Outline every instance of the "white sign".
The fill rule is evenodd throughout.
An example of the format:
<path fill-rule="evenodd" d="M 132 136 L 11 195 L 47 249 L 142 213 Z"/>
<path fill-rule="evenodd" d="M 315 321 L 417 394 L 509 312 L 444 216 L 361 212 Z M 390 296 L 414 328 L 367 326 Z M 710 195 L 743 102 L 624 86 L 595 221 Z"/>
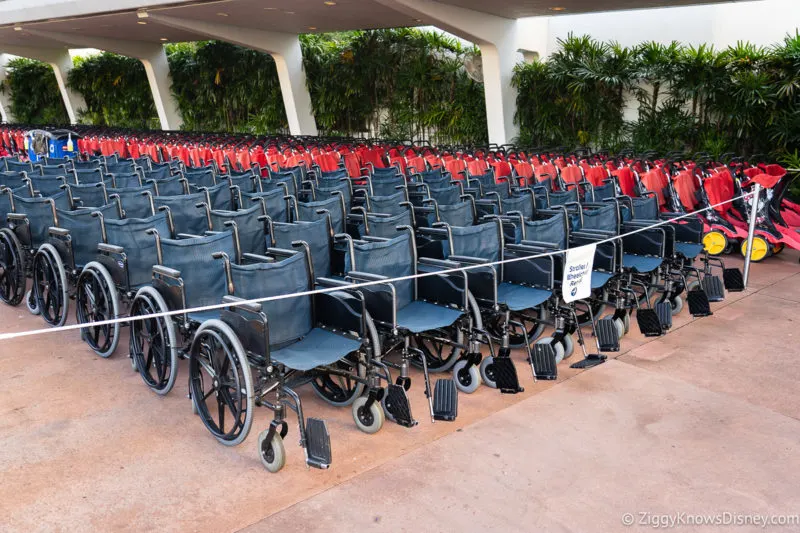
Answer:
<path fill-rule="evenodd" d="M 596 244 L 590 244 L 566 250 L 566 255 L 563 276 L 562 288 L 563 300 L 568 303 L 577 300 L 589 297 L 591 293 L 591 279 L 594 256 L 595 256 Z"/>

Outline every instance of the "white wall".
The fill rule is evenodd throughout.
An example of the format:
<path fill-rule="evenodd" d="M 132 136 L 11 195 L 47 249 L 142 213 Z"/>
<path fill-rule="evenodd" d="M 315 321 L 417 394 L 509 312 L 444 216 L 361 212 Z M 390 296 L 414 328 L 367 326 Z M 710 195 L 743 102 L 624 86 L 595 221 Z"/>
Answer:
<path fill-rule="evenodd" d="M 800 0 L 756 0 L 742 2 L 667 8 L 647 9 L 522 19 L 522 24 L 531 24 L 528 20 L 547 19 L 547 34 L 545 49 L 539 53 L 544 58 L 557 50 L 557 38 L 565 39 L 571 31 L 576 35 L 588 34 L 599 41 L 616 41 L 625 46 L 635 45 L 645 41 L 655 41 L 667 44 L 674 40 L 689 45 L 712 44 L 719 50 L 740 41 L 749 41 L 760 46 L 768 46 L 780 42 L 787 33 L 794 33 L 800 26 Z"/>

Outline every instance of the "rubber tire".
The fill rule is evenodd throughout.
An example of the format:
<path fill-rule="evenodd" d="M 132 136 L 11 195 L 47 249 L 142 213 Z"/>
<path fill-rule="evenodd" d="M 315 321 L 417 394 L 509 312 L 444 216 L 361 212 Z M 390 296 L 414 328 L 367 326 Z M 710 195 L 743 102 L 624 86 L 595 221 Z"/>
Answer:
<path fill-rule="evenodd" d="M 564 346 L 564 359 L 567 359 L 573 355 L 574 351 L 574 341 L 571 335 L 567 335 L 563 338 L 562 343 Z"/>
<path fill-rule="evenodd" d="M 631 322 L 630 313 L 626 312 L 624 316 L 623 322 L 624 328 L 624 334 L 628 334 L 630 330 Z"/>
<path fill-rule="evenodd" d="M 235 439 L 227 440 L 214 436 L 220 443 L 226 446 L 236 446 L 245 440 L 251 431 L 255 408 L 255 395 L 249 361 L 245 351 L 238 337 L 230 326 L 221 320 L 217 319 L 211 319 L 204 322 L 196 331 L 193 339 L 197 339 L 199 334 L 209 329 L 214 329 L 228 340 L 233 347 L 242 369 L 246 394 L 247 411 L 241 432 Z M 199 408 L 196 407 L 194 395 L 192 401 L 195 410 L 199 413 Z M 189 353 L 190 359 L 194 350 L 194 340 Z M 177 376 L 177 371 L 172 373 Z"/>
<path fill-rule="evenodd" d="M 497 388 L 496 382 L 489 376 L 487 374 L 487 368 L 494 363 L 494 357 L 488 356 L 482 360 L 479 366 L 479 370 L 482 382 L 489 387 L 495 389 Z"/>
<path fill-rule="evenodd" d="M 771 250 L 771 254 L 774 255 L 778 255 L 784 250 L 786 246 L 783 242 L 779 242 L 772 246 Z"/>
<path fill-rule="evenodd" d="M 33 296 L 32 289 L 26 292 L 24 298 L 26 307 L 31 314 L 37 316 L 41 313 L 37 305 L 36 307 L 36 300 Z M 33 307 L 31 304 L 31 300 L 33 300 Z"/>
<path fill-rule="evenodd" d="M 272 460 L 268 461 L 263 451 L 264 444 L 269 433 L 269 429 L 265 429 L 259 434 L 257 446 L 260 460 L 265 469 L 272 473 L 277 473 L 285 466 L 286 458 L 286 454 L 285 449 L 281 435 L 276 432 L 273 435 L 272 440 L 269 446 L 272 448 L 273 454 Z"/>
<path fill-rule="evenodd" d="M 708 251 L 709 255 L 714 256 L 722 255 L 730 244 L 728 239 L 726 235 L 721 231 L 717 230 L 710 230 L 704 234 L 702 240 L 703 242 L 704 250 Z M 721 237 L 720 244 L 722 244 L 722 248 L 718 251 L 714 250 L 714 251 L 708 249 L 705 241 L 707 236 L 712 234 L 715 236 Z"/>
<path fill-rule="evenodd" d="M 459 391 L 469 394 L 471 394 L 479 388 L 481 384 L 481 375 L 478 367 L 471 365 L 467 371 L 466 370 L 469 381 L 467 384 L 462 383 L 459 375 L 464 372 L 467 366 L 467 361 L 462 359 L 455 364 L 452 371 L 456 386 Z"/>
<path fill-rule="evenodd" d="M 561 362 L 564 358 L 564 347 L 562 343 L 558 342 L 553 347 L 556 353 L 555 359 L 557 364 Z M 551 344 L 553 340 L 553 337 L 545 337 L 538 340 L 535 344 Z"/>
<path fill-rule="evenodd" d="M 623 319 L 617 318 L 612 320 L 613 321 L 618 337 L 620 340 L 624 337 L 625 333 L 625 328 Z"/>
<path fill-rule="evenodd" d="M 684 302 L 680 295 L 676 295 L 670 302 L 671 308 L 671 312 L 672 316 L 678 315 L 682 310 L 684 306 Z"/>
<path fill-rule="evenodd" d="M 165 328 L 167 331 L 167 339 L 171 347 L 170 364 L 172 369 L 170 383 L 163 389 L 159 390 L 153 389 L 148 386 L 152 391 L 159 395 L 166 395 L 173 387 L 177 377 L 178 359 L 178 355 L 177 340 L 174 322 L 170 316 L 164 316 Z M 136 294 L 134 301 L 141 295 L 145 295 L 151 298 L 162 311 L 169 311 L 169 309 L 160 293 L 153 286 L 143 286 Z M 134 361 L 131 365 L 139 372 Z"/>
<path fill-rule="evenodd" d="M 370 408 L 370 412 L 373 417 L 373 423 L 367 427 L 359 418 L 357 411 L 367 403 L 368 396 L 359 396 L 352 404 L 352 408 L 351 410 L 354 421 L 358 429 L 363 432 L 369 434 L 376 434 L 381 428 L 385 420 L 385 412 L 380 402 L 373 402 Z"/>
<path fill-rule="evenodd" d="M 754 248 L 751 252 L 751 261 L 756 263 L 762 261 L 771 255 L 770 252 L 772 247 L 768 241 L 763 237 L 756 235 L 753 239 L 753 248 Z M 753 253 L 755 250 L 758 242 L 759 247 L 765 249 L 766 251 L 762 257 L 758 258 L 753 257 Z M 741 245 L 740 250 L 742 257 L 746 257 L 746 253 L 747 241 L 743 240 Z"/>
<path fill-rule="evenodd" d="M 61 287 L 61 294 L 63 301 L 63 310 L 60 318 L 57 323 L 49 324 L 53 327 L 62 327 L 66 322 L 68 317 L 69 307 L 69 300 L 66 273 L 63 263 L 57 251 L 53 245 L 46 243 L 41 245 L 37 253 L 45 253 L 49 255 L 55 264 L 60 279 Z"/>
<path fill-rule="evenodd" d="M 701 284 L 699 280 L 695 279 L 688 283 L 688 284 L 686 288 L 687 293 L 691 291 L 696 289 L 701 288 Z"/>
<path fill-rule="evenodd" d="M 13 295 L 6 295 L 12 297 L 8 300 L 4 299 L 3 302 L 12 306 L 17 306 L 25 296 L 26 277 L 24 273 L 25 267 L 25 253 L 19 240 L 14 232 L 8 228 L 1 228 L 0 232 L 7 237 L 14 249 L 14 254 L 18 257 L 19 265 L 22 274 L 17 274 L 17 285 Z"/>
<path fill-rule="evenodd" d="M 109 288 L 114 319 L 120 316 L 120 305 L 117 291 L 113 279 L 105 266 L 97 262 L 90 262 L 84 267 L 83 271 L 90 269 L 97 270 Z M 118 322 L 112 325 L 114 338 L 111 346 L 107 351 L 102 353 L 95 351 L 96 354 L 103 358 L 107 358 L 111 356 L 119 345 L 120 323 Z M 76 318 L 77 316 L 77 308 L 76 310 Z"/>

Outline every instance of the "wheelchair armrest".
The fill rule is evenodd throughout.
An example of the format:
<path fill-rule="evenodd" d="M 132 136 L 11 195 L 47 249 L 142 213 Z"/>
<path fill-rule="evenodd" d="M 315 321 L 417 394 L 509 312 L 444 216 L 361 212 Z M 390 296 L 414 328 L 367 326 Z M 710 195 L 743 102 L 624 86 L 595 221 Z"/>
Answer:
<path fill-rule="evenodd" d="M 379 281 L 391 279 L 385 276 L 374 274 L 358 271 L 351 271 L 346 274 L 346 277 L 358 280 L 359 281 Z"/>
<path fill-rule="evenodd" d="M 112 245 L 104 243 L 98 243 L 98 251 L 113 254 L 120 255 L 124 253 L 124 248 L 120 246 Z"/>
<path fill-rule="evenodd" d="M 375 320 L 388 324 L 394 329 L 396 325 L 397 300 L 396 289 L 391 283 L 385 283 L 359 287 L 355 289 L 363 293 L 366 306 L 369 313 Z M 345 278 L 357 282 L 379 281 L 389 279 L 385 276 L 376 275 L 357 271 L 350 271 Z"/>
<path fill-rule="evenodd" d="M 268 247 L 266 251 L 268 254 L 273 255 L 278 257 L 287 258 L 293 257 L 297 252 L 292 251 L 279 248 Z"/>
<path fill-rule="evenodd" d="M 199 238 L 200 236 L 192 234 L 184 233 L 179 233 L 175 236 L 179 239 L 188 239 Z"/>
<path fill-rule="evenodd" d="M 348 282 L 341 280 L 337 280 L 329 278 L 321 277 L 316 279 L 316 284 L 320 286 L 325 288 L 336 287 L 346 287 L 350 285 Z"/>
<path fill-rule="evenodd" d="M 449 260 L 445 260 L 423 257 L 418 258 L 418 264 L 434 267 L 440 267 L 444 269 L 450 269 L 459 268 L 460 264 L 457 262 Z"/>
<path fill-rule="evenodd" d="M 52 236 L 62 238 L 67 238 L 70 234 L 69 230 L 63 228 L 53 227 L 48 227 L 48 233 Z"/>
<path fill-rule="evenodd" d="M 468 288 L 467 273 L 463 272 L 451 272 L 441 274 L 425 276 L 418 279 L 418 292 L 419 298 L 429 302 L 447 306 L 454 306 L 463 310 L 467 308 L 467 298 Z M 436 272 L 434 265 L 422 265 L 423 272 Z"/>
<path fill-rule="evenodd" d="M 8 213 L 7 215 L 7 219 L 10 220 L 20 221 L 21 222 L 26 220 L 27 219 L 27 215 L 22 213 Z"/>
<path fill-rule="evenodd" d="M 181 272 L 175 269 L 170 268 L 162 265 L 154 265 L 152 268 L 153 275 L 154 274 L 160 275 L 169 278 L 177 280 L 181 278 Z"/>
<path fill-rule="evenodd" d="M 462 263 L 473 264 L 478 265 L 490 263 L 491 261 L 480 258 L 468 256 L 455 255 L 451 255 L 448 259 L 455 262 Z"/>
<path fill-rule="evenodd" d="M 253 263 L 272 263 L 275 261 L 270 258 L 262 255 L 250 253 L 243 253 L 242 258 L 249 261 Z"/>
<path fill-rule="evenodd" d="M 527 240 L 522 240 L 519 245 L 528 247 L 537 248 L 541 248 L 555 251 L 559 250 L 558 245 L 556 244 L 543 241 Z"/>
<path fill-rule="evenodd" d="M 443 238 L 448 239 L 448 233 L 446 229 L 442 228 L 421 227 L 416 230 L 419 234 L 424 235 Z"/>
<path fill-rule="evenodd" d="M 546 256 L 530 257 L 527 250 L 516 248 L 507 248 L 507 258 L 513 258 L 517 260 L 505 264 L 503 271 L 504 277 L 503 281 L 520 284 L 531 285 L 552 290 L 554 286 L 555 261 L 552 256 Z"/>
<path fill-rule="evenodd" d="M 235 296 L 227 295 L 222 297 L 222 303 L 228 304 L 232 304 L 236 307 L 243 309 L 251 313 L 257 314 L 262 311 L 262 304 L 258 303 L 241 303 L 246 301 L 246 300 Z"/>
<path fill-rule="evenodd" d="M 365 316 L 366 310 L 364 298 L 358 291 L 334 291 L 325 293 L 318 293 L 313 296 L 316 313 L 316 320 L 318 324 L 341 332 L 356 332 L 361 339 L 365 336 Z"/>

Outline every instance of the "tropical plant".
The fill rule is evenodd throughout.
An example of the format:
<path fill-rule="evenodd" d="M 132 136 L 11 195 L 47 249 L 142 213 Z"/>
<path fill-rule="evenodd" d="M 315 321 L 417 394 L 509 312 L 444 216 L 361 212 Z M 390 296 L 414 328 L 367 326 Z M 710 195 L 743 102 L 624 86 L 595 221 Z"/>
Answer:
<path fill-rule="evenodd" d="M 15 58 L 8 63 L 6 67 L 8 74 L 1 90 L 10 93 L 11 97 L 10 111 L 18 122 L 33 124 L 63 124 L 68 122 L 68 118 L 52 67 L 44 63 L 22 58 Z"/>

